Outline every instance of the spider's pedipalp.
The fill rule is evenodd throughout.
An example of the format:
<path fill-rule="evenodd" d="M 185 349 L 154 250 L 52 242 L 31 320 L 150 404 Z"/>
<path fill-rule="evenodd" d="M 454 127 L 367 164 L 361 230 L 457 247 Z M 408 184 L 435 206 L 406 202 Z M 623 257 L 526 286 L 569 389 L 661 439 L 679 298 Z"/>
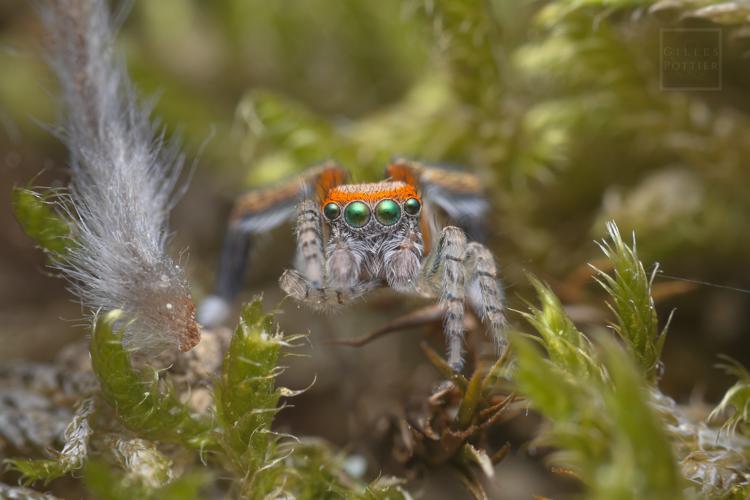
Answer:
<path fill-rule="evenodd" d="M 326 248 L 326 269 L 329 286 L 333 288 L 348 288 L 354 286 L 359 280 L 362 263 L 365 258 L 364 251 L 354 242 L 340 235 L 336 234 L 330 240 Z"/>
<path fill-rule="evenodd" d="M 493 255 L 483 244 L 472 242 L 467 246 L 466 255 L 466 266 L 469 283 L 467 287 L 469 302 L 480 317 L 489 324 L 494 340 L 500 349 L 505 343 L 503 332 L 506 322 L 503 312 L 504 295 L 497 276 L 497 269 Z"/>
<path fill-rule="evenodd" d="M 403 234 L 384 244 L 383 259 L 387 282 L 390 288 L 402 293 L 413 293 L 417 285 L 421 264 L 424 246 L 422 236 L 414 221 Z"/>

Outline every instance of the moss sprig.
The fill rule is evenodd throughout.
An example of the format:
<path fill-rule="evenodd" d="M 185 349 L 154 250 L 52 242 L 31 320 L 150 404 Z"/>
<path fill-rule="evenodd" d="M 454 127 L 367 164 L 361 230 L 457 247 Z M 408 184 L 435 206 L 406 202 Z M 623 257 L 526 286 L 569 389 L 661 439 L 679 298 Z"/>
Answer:
<path fill-rule="evenodd" d="M 558 451 L 551 456 L 553 463 L 570 471 L 587 486 L 589 498 L 683 498 L 682 490 L 687 486 L 678 469 L 667 434 L 657 413 L 650 405 L 647 381 L 626 350 L 604 337 L 596 345 L 584 339 L 574 342 L 583 347 L 571 353 L 579 353 L 582 363 L 571 363 L 570 358 L 557 355 L 560 343 L 546 341 L 564 334 L 549 327 L 554 324 L 565 324 L 569 322 L 561 305 L 549 302 L 546 309 L 532 312 L 532 324 L 540 335 L 540 343 L 548 357 L 529 339 L 519 334 L 513 335 L 512 344 L 516 361 L 516 370 L 513 376 L 519 390 L 552 424 L 540 437 L 537 443 L 554 446 Z M 553 292 L 543 288 L 542 297 Z"/>
<path fill-rule="evenodd" d="M 162 380 L 158 371 L 151 369 L 139 371 L 133 368 L 129 354 L 123 345 L 123 334 L 116 328 L 122 314 L 118 311 L 112 311 L 97 317 L 93 329 L 90 349 L 92 366 L 100 385 L 102 398 L 115 410 L 118 419 L 126 428 L 148 439 L 177 443 L 200 450 L 216 446 L 213 434 L 213 418 L 209 415 L 195 415 L 186 404 L 182 403 L 168 380 Z"/>
<path fill-rule="evenodd" d="M 652 295 L 652 285 L 655 274 L 648 275 L 637 254 L 635 240 L 630 247 L 624 242 L 617 227 L 614 222 L 608 222 L 607 227 L 610 239 L 602 241 L 599 245 L 602 251 L 612 264 L 612 272 L 608 273 L 595 268 L 597 275 L 596 280 L 612 299 L 608 305 L 616 317 L 616 321 L 611 326 L 624 342 L 650 382 L 654 382 L 658 378 L 660 360 L 669 322 L 660 330 L 658 324 L 658 318 Z"/>
<path fill-rule="evenodd" d="M 222 430 L 222 448 L 226 457 L 240 479 L 242 495 L 248 498 L 263 498 L 277 487 L 277 479 L 283 470 L 283 457 L 277 454 L 277 438 L 270 428 L 278 409 L 277 405 L 281 394 L 275 383 L 275 377 L 282 372 L 277 363 L 282 347 L 287 344 L 269 315 L 264 314 L 260 300 L 256 300 L 243 308 L 238 326 L 225 356 L 221 376 L 215 387 L 215 392 L 218 424 Z"/>

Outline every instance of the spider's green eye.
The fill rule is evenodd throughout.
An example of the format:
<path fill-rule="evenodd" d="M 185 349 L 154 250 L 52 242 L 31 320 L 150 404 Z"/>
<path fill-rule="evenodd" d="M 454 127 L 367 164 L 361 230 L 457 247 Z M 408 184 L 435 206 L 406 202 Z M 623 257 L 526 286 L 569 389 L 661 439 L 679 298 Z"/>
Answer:
<path fill-rule="evenodd" d="M 419 200 L 415 198 L 408 198 L 404 204 L 404 209 L 408 214 L 413 215 L 417 215 L 421 208 L 421 204 Z"/>
<path fill-rule="evenodd" d="M 361 201 L 355 201 L 348 204 L 344 211 L 344 218 L 347 224 L 355 228 L 360 228 L 367 224 L 370 218 L 370 209 L 368 205 Z"/>
<path fill-rule="evenodd" d="M 323 211 L 325 216 L 328 220 L 332 221 L 336 219 L 340 216 L 341 212 L 340 206 L 336 203 L 331 202 L 325 205 Z"/>
<path fill-rule="evenodd" d="M 393 200 L 389 199 L 385 199 L 378 203 L 375 208 L 375 216 L 378 222 L 384 225 L 389 226 L 395 224 L 400 219 L 401 211 L 399 204 Z"/>

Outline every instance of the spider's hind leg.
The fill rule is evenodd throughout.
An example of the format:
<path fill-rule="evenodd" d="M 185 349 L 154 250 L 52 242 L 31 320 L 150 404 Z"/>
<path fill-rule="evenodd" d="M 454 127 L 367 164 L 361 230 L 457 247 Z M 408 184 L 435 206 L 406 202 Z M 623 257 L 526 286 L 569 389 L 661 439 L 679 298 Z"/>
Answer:
<path fill-rule="evenodd" d="M 403 159 L 395 159 L 386 169 L 386 177 L 395 180 L 399 180 L 418 187 L 425 199 L 436 206 L 449 217 L 452 222 L 463 230 L 471 241 L 484 242 L 487 238 L 486 216 L 490 206 L 482 180 L 476 175 L 470 172 L 427 165 Z"/>

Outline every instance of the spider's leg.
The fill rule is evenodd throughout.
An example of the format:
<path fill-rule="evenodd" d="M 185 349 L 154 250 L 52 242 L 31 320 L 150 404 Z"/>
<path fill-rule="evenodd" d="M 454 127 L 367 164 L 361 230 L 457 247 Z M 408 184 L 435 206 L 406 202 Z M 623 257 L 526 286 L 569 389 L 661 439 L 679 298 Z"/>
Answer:
<path fill-rule="evenodd" d="M 384 286 L 380 280 L 375 280 L 360 282 L 350 287 L 334 288 L 315 285 L 307 279 L 298 270 L 286 270 L 279 280 L 280 286 L 285 293 L 298 301 L 306 303 L 315 309 L 325 311 L 349 304 L 362 296 L 375 289 Z"/>
<path fill-rule="evenodd" d="M 242 283 L 241 277 L 244 276 L 251 244 L 251 235 L 230 223 L 226 233 L 220 259 L 219 269 L 213 293 L 205 298 L 200 304 L 197 311 L 197 321 L 204 326 L 212 327 L 221 323 L 228 317 L 230 308 L 230 301 L 239 293 Z"/>
<path fill-rule="evenodd" d="M 433 204 L 440 208 L 452 221 L 466 232 L 469 240 L 482 242 L 486 240 L 486 214 L 490 207 L 482 182 L 479 177 L 471 173 L 452 169 L 436 167 L 402 159 L 396 159 L 386 168 L 386 176 L 394 180 L 399 180 L 417 186 L 427 203 Z"/>
<path fill-rule="evenodd" d="M 423 263 L 420 278 L 420 286 L 423 292 L 429 291 L 432 294 L 438 295 L 442 291 L 440 279 L 438 277 L 441 266 L 445 261 L 445 255 L 446 237 L 444 228 L 434 249 L 429 252 L 426 259 Z"/>
<path fill-rule="evenodd" d="M 464 334 L 465 270 L 464 262 L 466 249 L 466 235 L 459 227 L 449 226 L 442 229 L 437 249 L 433 256 L 425 265 L 422 278 L 424 282 L 430 283 L 442 268 L 439 289 L 440 293 L 439 304 L 444 310 L 444 330 L 448 346 L 448 362 L 455 371 L 460 371 L 463 365 L 462 346 Z M 435 290 L 434 282 L 431 287 Z"/>
<path fill-rule="evenodd" d="M 295 262 L 295 266 L 301 274 L 315 287 L 321 288 L 325 282 L 325 259 L 321 218 L 319 208 L 314 201 L 308 199 L 301 202 L 297 210 L 297 223 L 295 228 L 297 247 Z"/>
<path fill-rule="evenodd" d="M 506 323 L 503 312 L 504 294 L 497 275 L 497 267 L 492 254 L 483 244 L 472 242 L 467 245 L 466 256 L 466 267 L 469 280 L 467 288 L 469 302 L 480 317 L 490 325 L 494 339 L 499 348 L 505 347 L 506 339 L 503 332 Z"/>
<path fill-rule="evenodd" d="M 206 298 L 198 308 L 197 316 L 198 322 L 205 326 L 214 326 L 224 321 L 229 313 L 231 301 L 235 298 L 241 289 L 250 251 L 255 236 L 266 232 L 290 220 L 294 215 L 296 206 L 300 199 L 324 191 L 331 186 L 344 182 L 346 177 L 346 172 L 332 162 L 321 166 L 312 168 L 302 175 L 270 187 L 254 190 L 242 195 L 236 200 L 230 215 L 223 248 L 221 255 L 214 293 Z"/>
<path fill-rule="evenodd" d="M 294 213 L 295 198 L 291 196 L 266 207 L 262 196 L 269 193 L 265 190 L 260 192 L 251 192 L 239 198 L 235 204 L 229 219 L 223 247 L 221 254 L 214 292 L 203 300 L 198 309 L 197 319 L 200 324 L 209 327 L 215 326 L 223 322 L 229 315 L 232 300 L 238 295 L 242 288 L 243 280 L 248 264 L 249 256 L 255 236 L 282 224 L 290 219 Z"/>

